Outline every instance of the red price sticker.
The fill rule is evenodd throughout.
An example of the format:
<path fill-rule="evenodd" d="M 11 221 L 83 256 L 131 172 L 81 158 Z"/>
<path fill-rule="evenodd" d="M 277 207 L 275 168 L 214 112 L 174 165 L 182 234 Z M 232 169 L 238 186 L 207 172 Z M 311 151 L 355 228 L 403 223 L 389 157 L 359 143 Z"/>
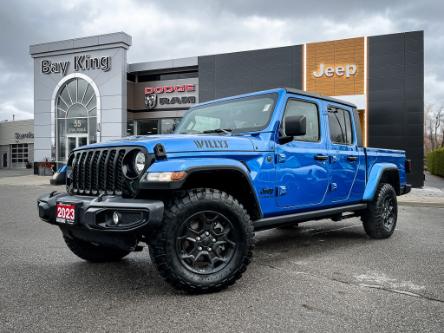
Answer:
<path fill-rule="evenodd" d="M 73 224 L 75 221 L 76 216 L 75 215 L 75 205 L 69 204 L 57 203 L 56 208 L 56 222 L 62 223 Z"/>

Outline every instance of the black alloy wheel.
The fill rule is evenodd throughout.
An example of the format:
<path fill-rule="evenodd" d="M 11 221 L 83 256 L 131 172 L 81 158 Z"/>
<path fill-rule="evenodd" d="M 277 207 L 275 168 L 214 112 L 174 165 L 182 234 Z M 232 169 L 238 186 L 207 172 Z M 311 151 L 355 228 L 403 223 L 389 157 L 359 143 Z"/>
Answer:
<path fill-rule="evenodd" d="M 202 211 L 194 214 L 184 221 L 178 230 L 178 234 L 176 238 L 176 250 L 182 264 L 190 271 L 200 274 L 211 274 L 219 271 L 225 267 L 233 257 L 236 247 L 236 238 L 233 234 L 233 225 L 228 218 L 219 212 L 211 211 Z"/>
<path fill-rule="evenodd" d="M 378 187 L 373 200 L 368 203 L 367 209 L 363 212 L 362 219 L 364 228 L 367 234 L 372 238 L 381 239 L 390 237 L 393 233 L 396 227 L 398 210 L 397 207 L 396 191 L 391 184 L 381 183 Z"/>
<path fill-rule="evenodd" d="M 251 260 L 254 243 L 254 230 L 252 222 L 247 212 L 239 201 L 229 194 L 216 189 L 198 188 L 177 193 L 173 200 L 165 204 L 164 219 L 160 228 L 153 236 L 149 244 L 151 259 L 164 279 L 176 288 L 193 293 L 205 293 L 219 291 L 235 283 L 242 275 Z"/>
<path fill-rule="evenodd" d="M 396 220 L 395 211 L 395 205 L 394 201 L 395 199 L 391 196 L 387 196 L 386 198 L 385 196 L 382 206 L 382 213 L 381 213 L 383 221 L 384 228 L 389 232 L 392 228 Z"/>

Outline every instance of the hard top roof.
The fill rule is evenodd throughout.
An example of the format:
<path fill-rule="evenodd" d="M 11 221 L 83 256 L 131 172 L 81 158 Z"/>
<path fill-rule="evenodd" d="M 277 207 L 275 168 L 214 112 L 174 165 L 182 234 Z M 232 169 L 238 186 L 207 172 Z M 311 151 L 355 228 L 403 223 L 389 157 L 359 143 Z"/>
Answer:
<path fill-rule="evenodd" d="M 319 94 L 305 91 L 293 88 L 287 88 L 283 88 L 289 93 L 292 93 L 306 96 L 320 99 L 346 105 L 351 107 L 356 108 L 356 105 L 350 102 L 344 100 L 338 99 L 333 98 L 328 96 L 324 96 Z"/>
<path fill-rule="evenodd" d="M 357 109 L 356 105 L 350 102 L 343 100 L 337 99 L 327 96 L 323 96 L 319 94 L 305 91 L 293 88 L 287 88 L 277 88 L 259 91 L 257 91 L 226 97 L 219 98 L 211 100 L 197 104 L 196 106 L 201 106 L 221 102 L 232 100 L 234 99 L 270 93 L 276 93 L 285 91 L 287 93 L 291 93 L 300 95 L 328 101 L 348 106 Z"/>

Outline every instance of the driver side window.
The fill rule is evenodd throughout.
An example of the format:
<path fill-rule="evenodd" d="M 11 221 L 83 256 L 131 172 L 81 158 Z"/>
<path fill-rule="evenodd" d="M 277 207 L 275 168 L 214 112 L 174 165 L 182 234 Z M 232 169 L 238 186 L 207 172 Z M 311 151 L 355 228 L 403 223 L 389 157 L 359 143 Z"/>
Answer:
<path fill-rule="evenodd" d="M 291 116 L 305 116 L 306 120 L 306 134 L 304 135 L 294 137 L 294 141 L 302 141 L 315 142 L 319 141 L 320 137 L 319 132 L 319 113 L 316 104 L 299 100 L 293 99 L 289 99 L 287 103 L 284 115 L 283 125 L 283 131 L 285 135 L 285 121 L 286 117 Z"/>

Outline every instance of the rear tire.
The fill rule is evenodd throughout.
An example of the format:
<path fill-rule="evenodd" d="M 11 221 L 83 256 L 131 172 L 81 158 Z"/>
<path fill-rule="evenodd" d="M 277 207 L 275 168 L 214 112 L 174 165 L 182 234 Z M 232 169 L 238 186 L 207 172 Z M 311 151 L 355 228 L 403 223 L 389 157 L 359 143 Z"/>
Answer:
<path fill-rule="evenodd" d="M 367 209 L 362 216 L 363 226 L 368 236 L 377 239 L 382 239 L 390 237 L 393 233 L 395 229 L 397 221 L 397 202 L 396 193 L 392 185 L 385 183 L 381 183 L 378 187 L 373 201 L 369 202 Z"/>
<path fill-rule="evenodd" d="M 97 245 L 64 235 L 64 240 L 68 247 L 75 255 L 84 260 L 91 262 L 112 262 L 119 261 L 131 252 L 115 248 L 101 246 Z"/>
<path fill-rule="evenodd" d="M 205 293 L 219 291 L 226 288 L 240 278 L 251 260 L 254 243 L 254 229 L 249 216 L 241 204 L 229 194 L 215 189 L 194 189 L 177 196 L 172 203 L 166 205 L 162 226 L 157 235 L 150 244 L 150 256 L 162 277 L 175 288 L 193 293 Z"/>

